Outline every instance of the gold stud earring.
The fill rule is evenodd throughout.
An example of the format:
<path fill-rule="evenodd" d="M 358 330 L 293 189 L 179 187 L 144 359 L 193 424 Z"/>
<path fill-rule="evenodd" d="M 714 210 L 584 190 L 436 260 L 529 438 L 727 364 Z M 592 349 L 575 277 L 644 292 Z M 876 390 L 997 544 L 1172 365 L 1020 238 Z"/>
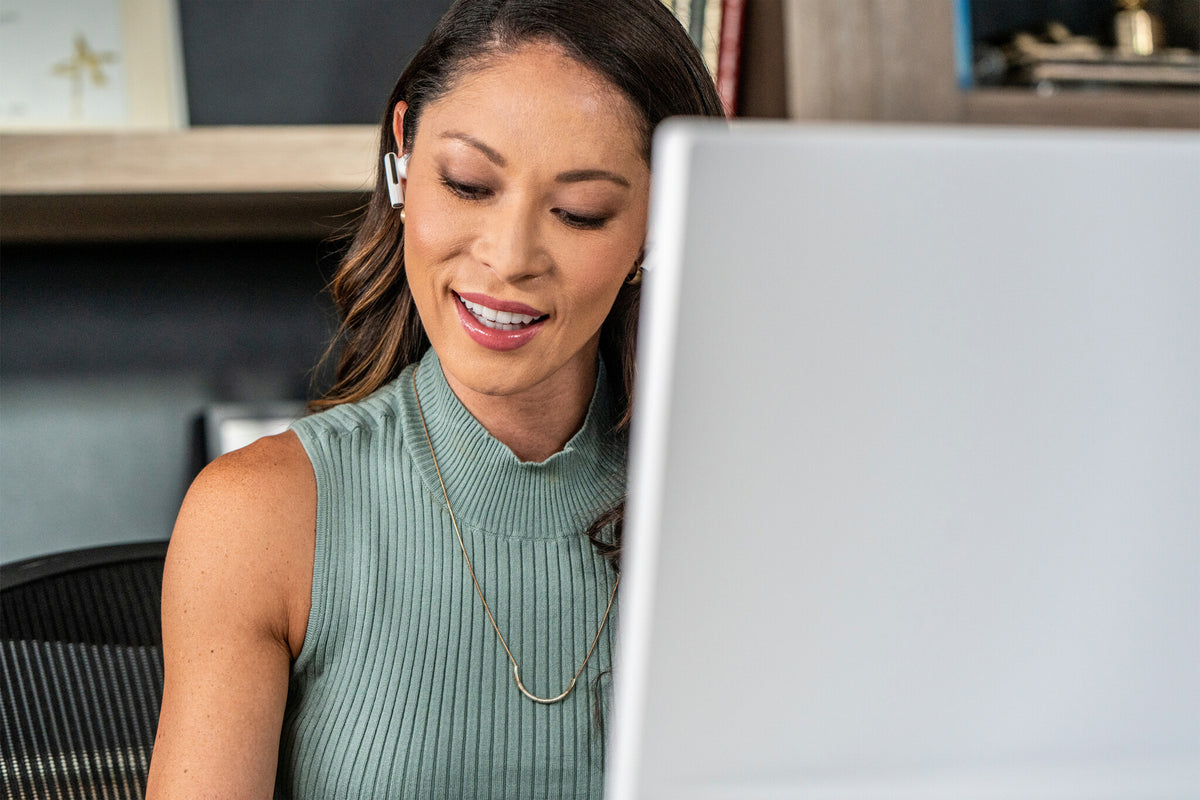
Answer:
<path fill-rule="evenodd" d="M 399 213 L 399 219 L 402 225 L 406 223 L 406 211 L 405 207 L 401 206 Z"/>
<path fill-rule="evenodd" d="M 625 280 L 625 284 L 631 286 L 637 286 L 642 282 L 643 272 L 641 259 L 635 262 L 635 269 Z"/>

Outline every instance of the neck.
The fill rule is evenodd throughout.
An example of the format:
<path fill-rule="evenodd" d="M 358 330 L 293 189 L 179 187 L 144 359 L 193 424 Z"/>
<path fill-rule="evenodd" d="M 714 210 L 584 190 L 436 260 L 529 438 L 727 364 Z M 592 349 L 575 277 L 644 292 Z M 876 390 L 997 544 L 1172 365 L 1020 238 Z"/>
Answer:
<path fill-rule="evenodd" d="M 521 461 L 540 462 L 559 452 L 583 425 L 594 390 L 596 378 L 596 367 L 593 359 L 588 373 L 568 380 L 554 380 L 516 395 L 497 396 L 474 392 L 444 370 L 447 382 L 464 406 L 493 437 L 507 446 Z"/>

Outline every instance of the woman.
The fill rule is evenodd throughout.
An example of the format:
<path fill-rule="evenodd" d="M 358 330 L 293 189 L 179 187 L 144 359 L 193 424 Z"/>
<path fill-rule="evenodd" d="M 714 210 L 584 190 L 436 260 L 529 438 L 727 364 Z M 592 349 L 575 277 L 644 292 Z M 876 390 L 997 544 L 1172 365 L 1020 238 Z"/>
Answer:
<path fill-rule="evenodd" d="M 332 286 L 344 316 L 338 381 L 314 414 L 284 433 L 217 460 L 196 480 L 179 514 L 164 578 L 165 693 L 151 772 L 150 796 L 417 797 L 598 796 L 602 789 L 603 733 L 590 712 L 610 670 L 617 574 L 603 552 L 613 548 L 612 511 L 621 504 L 640 274 L 648 207 L 650 133 L 671 114 L 721 114 L 720 102 L 698 55 L 660 0 L 471 0 L 456 2 L 405 71 L 390 98 L 382 132 L 382 172 L 359 232 Z"/>

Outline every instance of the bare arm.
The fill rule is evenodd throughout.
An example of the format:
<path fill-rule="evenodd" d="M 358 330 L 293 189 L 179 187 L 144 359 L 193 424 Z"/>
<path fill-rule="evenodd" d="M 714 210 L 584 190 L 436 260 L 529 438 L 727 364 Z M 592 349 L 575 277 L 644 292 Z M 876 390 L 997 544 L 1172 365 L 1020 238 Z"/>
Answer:
<path fill-rule="evenodd" d="M 302 646 L 310 603 L 316 511 L 316 486 L 308 459 L 294 433 L 269 438 L 217 460 L 200 474 L 183 503 L 168 551 L 163 585 L 164 696 L 151 767 L 147 798 L 272 796 L 290 664 Z"/>

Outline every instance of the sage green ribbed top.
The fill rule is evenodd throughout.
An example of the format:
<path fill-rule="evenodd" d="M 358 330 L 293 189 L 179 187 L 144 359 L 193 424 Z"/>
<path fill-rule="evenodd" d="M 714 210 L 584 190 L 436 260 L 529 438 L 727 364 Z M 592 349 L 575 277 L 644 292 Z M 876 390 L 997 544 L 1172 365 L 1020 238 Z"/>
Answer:
<path fill-rule="evenodd" d="M 293 666 L 282 734 L 276 796 L 284 798 L 598 798 L 602 795 L 603 745 L 592 702 L 608 693 L 616 608 L 574 692 L 558 705 L 536 705 L 517 692 L 510 663 L 480 603 L 455 536 L 415 404 L 411 365 L 393 382 L 365 400 L 305 418 L 293 425 L 315 469 L 318 497 L 312 605 L 303 649 Z M 583 534 L 594 518 L 617 502 L 624 490 L 625 448 L 615 433 L 603 368 L 584 425 L 562 451 L 541 463 L 521 462 L 478 423 L 452 393 L 431 348 L 418 366 L 417 387 L 446 487 L 480 583 L 530 692 L 547 698 L 561 693 L 580 664 L 602 619 L 615 575 Z"/>

